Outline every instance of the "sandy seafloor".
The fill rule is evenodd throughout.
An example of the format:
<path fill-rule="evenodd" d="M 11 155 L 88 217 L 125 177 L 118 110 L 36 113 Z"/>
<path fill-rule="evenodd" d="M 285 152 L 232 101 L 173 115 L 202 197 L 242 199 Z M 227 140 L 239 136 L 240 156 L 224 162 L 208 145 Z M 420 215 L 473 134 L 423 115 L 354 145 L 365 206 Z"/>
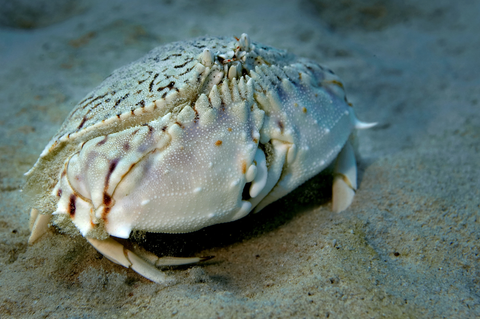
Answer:
<path fill-rule="evenodd" d="M 140 2 L 34 1 L 0 1 L 0 318 L 10 318 L 171 318 L 471 318 L 480 316 L 480 205 L 480 1 L 330 1 L 324 0 L 290 1 L 278 6 L 277 1 L 144 1 Z M 161 254 L 212 256 L 216 258 L 199 265 L 164 269 L 174 282 L 167 285 L 155 284 L 101 256 L 80 236 L 72 238 L 55 230 L 32 247 L 27 246 L 29 210 L 22 196 L 23 173 L 29 169 L 73 106 L 115 69 L 138 58 L 158 45 L 208 34 L 237 36 L 246 31 L 252 40 L 288 50 L 330 66 L 343 80 L 360 119 L 380 122 L 376 128 L 359 132 L 359 188 L 352 206 L 340 215 L 330 212 L 330 177 L 324 173 L 260 213 L 231 224 L 218 225 L 192 234 L 149 237 L 150 248 Z"/>

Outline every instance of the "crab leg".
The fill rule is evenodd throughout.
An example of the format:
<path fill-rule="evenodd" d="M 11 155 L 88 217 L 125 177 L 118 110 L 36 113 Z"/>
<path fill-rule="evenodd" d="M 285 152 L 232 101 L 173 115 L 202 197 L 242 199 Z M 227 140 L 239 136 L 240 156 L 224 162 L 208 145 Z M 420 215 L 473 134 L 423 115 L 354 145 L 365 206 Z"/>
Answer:
<path fill-rule="evenodd" d="M 48 231 L 48 225 L 50 221 L 51 217 L 51 215 L 40 214 L 37 209 L 33 208 L 31 211 L 30 218 L 30 226 L 31 234 L 28 241 L 29 244 L 32 244 L 41 237 Z"/>
<path fill-rule="evenodd" d="M 113 262 L 128 268 L 132 269 L 139 274 L 156 283 L 164 283 L 168 280 L 162 271 L 155 267 L 157 266 L 180 265 L 195 263 L 212 258 L 213 257 L 193 257 L 189 258 L 167 257 L 160 258 L 150 252 L 144 251 L 140 251 L 139 255 L 126 248 L 120 243 L 110 237 L 106 239 L 102 240 L 91 238 L 86 238 L 94 248 L 107 258 Z"/>
<path fill-rule="evenodd" d="M 349 142 L 347 142 L 337 157 L 334 172 L 333 190 L 332 199 L 332 210 L 335 212 L 340 212 L 348 208 L 352 202 L 355 195 L 355 191 L 357 187 L 357 170 L 355 157 L 353 148 Z"/>
<path fill-rule="evenodd" d="M 143 249 L 135 247 L 135 253 L 142 258 L 147 261 L 151 264 L 157 267 L 166 266 L 176 266 L 192 264 L 208 260 L 214 257 L 213 256 L 201 257 L 159 257 L 152 253 Z"/>
<path fill-rule="evenodd" d="M 126 248 L 121 244 L 110 237 L 106 239 L 102 240 L 91 238 L 87 238 L 87 239 L 93 247 L 108 259 L 127 268 L 131 268 L 139 274 L 156 283 L 162 283 L 166 281 L 166 276 L 158 269 Z"/>

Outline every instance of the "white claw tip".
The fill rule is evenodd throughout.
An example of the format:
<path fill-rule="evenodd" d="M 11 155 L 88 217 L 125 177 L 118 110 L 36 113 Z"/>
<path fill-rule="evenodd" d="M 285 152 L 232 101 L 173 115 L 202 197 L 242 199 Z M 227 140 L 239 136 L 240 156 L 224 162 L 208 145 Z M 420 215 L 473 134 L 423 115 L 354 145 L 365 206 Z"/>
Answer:
<path fill-rule="evenodd" d="M 377 125 L 377 122 L 371 123 L 363 122 L 361 121 L 357 118 L 353 109 L 350 109 L 350 115 L 351 121 L 355 129 L 367 129 Z"/>
<path fill-rule="evenodd" d="M 372 127 L 378 124 L 377 122 L 369 123 L 360 121 L 357 119 L 354 123 L 355 130 L 356 129 L 367 129 Z"/>

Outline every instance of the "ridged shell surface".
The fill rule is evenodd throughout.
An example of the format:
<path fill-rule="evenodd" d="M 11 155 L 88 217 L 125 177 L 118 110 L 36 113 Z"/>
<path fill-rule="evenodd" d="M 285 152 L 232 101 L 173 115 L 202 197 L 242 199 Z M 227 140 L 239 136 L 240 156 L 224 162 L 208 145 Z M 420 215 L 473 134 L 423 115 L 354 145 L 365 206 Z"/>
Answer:
<path fill-rule="evenodd" d="M 71 221 L 84 236 L 101 238 L 110 235 L 127 238 L 133 230 L 176 233 L 193 231 L 214 224 L 236 220 L 254 210 L 258 211 L 270 203 L 285 195 L 329 165 L 340 151 L 354 128 L 354 114 L 345 97 L 342 83 L 330 70 L 314 62 L 271 47 L 252 42 L 244 33 L 239 39 L 209 37 L 174 43 L 158 47 L 139 60 L 115 71 L 101 84 L 76 105 L 58 132 L 47 145 L 34 167 L 28 172 L 26 189 L 32 196 L 34 206 L 42 213 L 58 215 L 55 221 L 61 228 Z"/>

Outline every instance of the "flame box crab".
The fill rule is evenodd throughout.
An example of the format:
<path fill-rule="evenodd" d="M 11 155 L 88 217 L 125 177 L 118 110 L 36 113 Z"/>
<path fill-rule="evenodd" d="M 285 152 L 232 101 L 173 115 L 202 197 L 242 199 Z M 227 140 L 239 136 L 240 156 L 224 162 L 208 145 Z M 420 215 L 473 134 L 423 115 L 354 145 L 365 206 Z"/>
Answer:
<path fill-rule="evenodd" d="M 101 84 L 75 106 L 57 133 L 48 144 L 27 176 L 25 191 L 32 200 L 30 244 L 41 237 L 52 223 L 61 228 L 75 227 L 96 249 L 112 261 L 132 269 L 155 282 L 165 282 L 165 275 L 155 266 L 198 262 L 202 258 L 159 258 L 150 253 L 128 250 L 114 238 L 128 238 L 133 230 L 151 232 L 180 233 L 191 232 L 210 225 L 233 221 L 243 217 L 252 211 L 258 212 L 268 204 L 282 197 L 335 161 L 332 210 L 341 212 L 351 204 L 356 186 L 356 166 L 354 152 L 348 139 L 354 130 L 371 126 L 358 120 L 346 99 L 342 82 L 328 69 L 314 62 L 265 45 L 251 42 L 247 34 L 238 38 L 206 37 L 159 46 L 139 60 L 115 71 Z"/>

